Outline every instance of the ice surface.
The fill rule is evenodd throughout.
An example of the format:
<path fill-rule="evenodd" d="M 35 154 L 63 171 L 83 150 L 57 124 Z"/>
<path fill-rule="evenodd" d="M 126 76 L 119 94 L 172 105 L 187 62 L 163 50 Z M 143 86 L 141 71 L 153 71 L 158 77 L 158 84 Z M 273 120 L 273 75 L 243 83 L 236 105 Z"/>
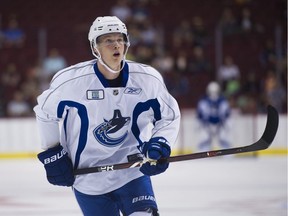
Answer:
<path fill-rule="evenodd" d="M 255 158 L 211 158 L 182 162 L 171 163 L 167 172 L 152 178 L 161 216 L 273 216 L 287 216 L 287 157 L 265 157 Z M 61 187 L 50 185 L 46 180 L 44 170 L 41 163 L 36 160 L 29 159 L 25 160 L 0 160 L 0 216 L 71 216 L 82 215 L 76 202 L 73 194 L 70 188 Z"/>

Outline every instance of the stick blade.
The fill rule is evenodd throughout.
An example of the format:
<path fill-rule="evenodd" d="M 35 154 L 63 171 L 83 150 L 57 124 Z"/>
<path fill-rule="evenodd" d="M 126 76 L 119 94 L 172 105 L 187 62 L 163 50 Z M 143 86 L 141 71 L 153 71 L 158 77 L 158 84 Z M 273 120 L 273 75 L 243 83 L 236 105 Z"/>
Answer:
<path fill-rule="evenodd" d="M 267 108 L 267 120 L 264 132 L 261 138 L 254 144 L 255 145 L 250 146 L 256 150 L 262 150 L 266 149 L 270 146 L 274 139 L 276 135 L 278 129 L 279 121 L 279 116 L 278 112 L 274 106 L 268 105 Z"/>
<path fill-rule="evenodd" d="M 273 106 L 269 105 L 267 108 L 268 114 L 266 127 L 264 132 L 261 138 L 262 139 L 268 143 L 272 143 L 276 135 L 278 128 L 279 122 L 279 118 L 278 111 Z"/>

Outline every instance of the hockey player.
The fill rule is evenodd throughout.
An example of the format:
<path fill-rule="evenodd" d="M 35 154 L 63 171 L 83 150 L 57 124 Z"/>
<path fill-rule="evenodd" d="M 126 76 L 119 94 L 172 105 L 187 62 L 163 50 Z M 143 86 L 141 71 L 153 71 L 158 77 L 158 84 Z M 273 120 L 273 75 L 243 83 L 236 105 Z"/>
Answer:
<path fill-rule="evenodd" d="M 158 209 L 151 182 L 150 176 L 160 174 L 168 168 L 168 163 L 155 163 L 158 159 L 170 157 L 171 149 L 170 145 L 176 141 L 180 122 L 180 112 L 176 100 L 168 93 L 160 73 L 150 66 L 126 60 L 124 59 L 130 45 L 126 26 L 116 16 L 97 17 L 91 26 L 88 36 L 93 54 L 96 59 L 74 65 L 57 72 L 51 81 L 49 89 L 43 92 L 37 99 L 38 103 L 34 109 L 41 137 L 42 148 L 46 150 L 38 154 L 38 158 L 44 165 L 48 181 L 53 185 L 72 186 L 78 203 L 85 216 L 119 216 L 120 212 L 126 216 L 145 216 L 158 215 Z M 74 176 L 73 170 L 82 168 L 128 162 L 136 158 L 141 154 L 149 160 L 139 168 L 125 169 L 121 170 Z"/>
<path fill-rule="evenodd" d="M 226 148 L 230 147 L 228 132 L 229 129 L 228 124 L 228 120 L 230 116 L 230 110 L 229 103 L 222 95 L 221 97 L 220 87 L 218 83 L 213 81 L 208 84 L 206 91 L 206 96 L 200 99 L 197 106 L 197 118 L 200 124 L 200 130 L 199 137 L 200 141 L 199 146 L 200 151 L 207 151 L 212 150 L 213 146 L 212 145 L 214 140 L 217 140 L 220 146 Z"/>

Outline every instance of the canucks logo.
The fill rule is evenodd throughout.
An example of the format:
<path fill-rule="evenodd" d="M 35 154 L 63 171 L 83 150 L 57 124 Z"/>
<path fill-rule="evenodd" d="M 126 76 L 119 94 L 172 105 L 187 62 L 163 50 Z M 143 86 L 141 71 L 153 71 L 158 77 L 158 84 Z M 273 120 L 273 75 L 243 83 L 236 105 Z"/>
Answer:
<path fill-rule="evenodd" d="M 126 125 L 130 123 L 130 117 L 122 117 L 120 110 L 114 110 L 114 114 L 112 119 L 108 120 L 104 120 L 104 122 L 102 123 L 94 129 L 93 133 L 95 137 L 99 143 L 105 146 L 111 147 L 116 146 L 122 143 L 126 138 L 128 134 L 128 130 L 123 134 L 119 135 L 115 138 L 115 134 L 119 134 L 117 132 Z"/>

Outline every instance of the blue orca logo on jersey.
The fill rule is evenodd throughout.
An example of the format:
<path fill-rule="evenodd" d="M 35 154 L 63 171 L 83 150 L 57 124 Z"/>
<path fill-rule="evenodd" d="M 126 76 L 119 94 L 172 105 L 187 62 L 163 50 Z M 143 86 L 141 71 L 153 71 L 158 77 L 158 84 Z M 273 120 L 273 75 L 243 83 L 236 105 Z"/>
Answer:
<path fill-rule="evenodd" d="M 121 136 L 116 138 L 112 138 L 109 134 L 112 134 L 117 132 L 118 131 L 130 122 L 130 117 L 122 117 L 120 110 L 114 110 L 114 113 L 113 118 L 108 121 L 104 119 L 104 122 L 98 126 L 94 129 L 93 133 L 95 137 L 99 143 L 105 146 L 111 147 L 119 145 L 125 140 L 128 134 L 128 130 L 122 135 Z"/>

